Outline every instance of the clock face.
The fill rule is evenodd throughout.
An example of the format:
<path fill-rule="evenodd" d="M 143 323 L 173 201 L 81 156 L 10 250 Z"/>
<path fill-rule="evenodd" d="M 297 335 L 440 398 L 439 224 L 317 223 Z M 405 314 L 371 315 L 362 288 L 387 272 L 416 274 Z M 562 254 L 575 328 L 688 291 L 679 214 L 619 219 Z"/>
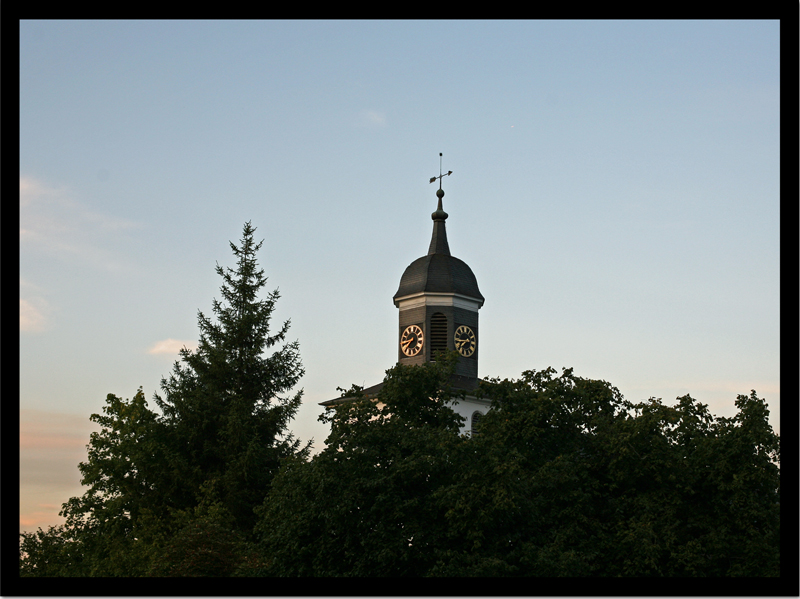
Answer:
<path fill-rule="evenodd" d="M 407 356 L 415 356 L 420 352 L 423 346 L 423 333 L 421 328 L 416 325 L 410 325 L 403 332 L 400 341 L 401 351 Z"/>
<path fill-rule="evenodd" d="M 462 325 L 458 327 L 454 335 L 454 340 L 455 346 L 460 355 L 467 357 L 471 356 L 475 351 L 477 344 L 475 333 L 473 331 L 470 327 Z"/>

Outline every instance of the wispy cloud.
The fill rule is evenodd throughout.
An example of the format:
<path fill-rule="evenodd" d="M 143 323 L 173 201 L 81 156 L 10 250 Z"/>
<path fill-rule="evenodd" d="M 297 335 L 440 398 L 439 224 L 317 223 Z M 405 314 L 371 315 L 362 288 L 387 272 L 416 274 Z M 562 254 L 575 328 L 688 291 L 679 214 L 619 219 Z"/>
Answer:
<path fill-rule="evenodd" d="M 45 331 L 48 326 L 49 316 L 52 311 L 50 304 L 42 297 L 42 290 L 38 287 L 23 279 L 20 279 L 20 331 L 33 333 Z"/>
<path fill-rule="evenodd" d="M 361 114 L 360 122 L 364 125 L 382 127 L 387 124 L 387 118 L 385 113 L 377 110 L 364 110 Z"/>
<path fill-rule="evenodd" d="M 39 181 L 29 177 L 20 176 L 20 200 L 22 205 L 25 206 L 31 203 L 35 198 L 50 196 L 58 196 L 64 194 L 64 189 L 57 189 L 48 187 Z"/>
<path fill-rule="evenodd" d="M 90 421 L 88 417 L 71 414 L 59 413 L 41 410 L 20 409 L 20 449 L 52 449 L 62 451 L 84 451 L 91 431 L 96 430 L 98 426 Z"/>
<path fill-rule="evenodd" d="M 61 523 L 65 520 L 58 515 L 61 504 L 71 496 L 82 493 L 78 463 L 87 459 L 87 446 L 92 432 L 99 430 L 99 425 L 90 421 L 88 416 L 29 409 L 20 409 L 20 530 L 33 530 L 37 527 Z"/>
<path fill-rule="evenodd" d="M 121 263 L 114 253 L 103 247 L 111 245 L 111 237 L 123 231 L 138 227 L 137 223 L 93 211 L 73 199 L 67 189 L 52 187 L 34 178 L 20 176 L 20 241 L 22 250 L 42 251 L 60 260 L 77 259 L 101 269 L 115 271 L 121 269 Z"/>
<path fill-rule="evenodd" d="M 40 332 L 45 330 L 46 320 L 43 311 L 42 306 L 37 306 L 31 301 L 20 298 L 20 331 L 27 332 Z M 42 302 L 45 300 L 38 300 Z"/>
<path fill-rule="evenodd" d="M 41 504 L 37 506 L 41 509 L 31 511 L 20 515 L 19 525 L 20 531 L 25 531 L 29 532 L 39 528 L 44 528 L 50 525 L 59 524 L 66 519 L 59 517 L 57 522 L 54 517 L 61 507 L 54 504 Z"/>
<path fill-rule="evenodd" d="M 197 343 L 195 342 L 177 340 L 169 338 L 158 342 L 157 342 L 148 349 L 148 354 L 162 354 L 177 355 L 182 348 L 186 347 L 191 350 L 197 349 Z"/>

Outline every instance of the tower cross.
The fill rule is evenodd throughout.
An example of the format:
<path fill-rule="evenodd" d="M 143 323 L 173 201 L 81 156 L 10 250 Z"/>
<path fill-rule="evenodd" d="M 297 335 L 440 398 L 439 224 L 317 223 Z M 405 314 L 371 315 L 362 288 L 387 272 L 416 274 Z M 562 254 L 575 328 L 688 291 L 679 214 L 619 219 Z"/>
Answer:
<path fill-rule="evenodd" d="M 442 174 L 441 166 L 442 158 L 442 154 L 440 151 L 440 175 L 437 177 L 432 177 L 428 183 L 432 183 L 438 179 L 439 179 L 440 185 L 440 191 L 442 187 L 441 188 L 442 183 L 441 179 L 445 176 L 451 175 L 453 171 L 449 171 L 446 173 Z"/>

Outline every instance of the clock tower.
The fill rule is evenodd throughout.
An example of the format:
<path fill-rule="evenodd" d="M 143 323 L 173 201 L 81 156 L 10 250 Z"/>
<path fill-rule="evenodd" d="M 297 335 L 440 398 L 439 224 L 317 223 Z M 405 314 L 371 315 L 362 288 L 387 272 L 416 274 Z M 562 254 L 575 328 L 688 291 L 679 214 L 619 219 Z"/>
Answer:
<path fill-rule="evenodd" d="M 450 382 L 453 389 L 466 392 L 452 408 L 465 419 L 461 431 L 474 433 L 476 423 L 491 407 L 491 401 L 480 397 L 474 392 L 478 385 L 478 359 L 480 348 L 480 336 L 478 322 L 478 312 L 484 302 L 474 274 L 466 263 L 450 254 L 445 225 L 448 214 L 443 210 L 442 199 L 445 195 L 441 185 L 442 178 L 452 173 L 441 174 L 430 179 L 431 184 L 439 178 L 440 185 L 437 191 L 438 203 L 436 211 L 432 213 L 433 231 L 428 253 L 414 261 L 405 270 L 392 300 L 399 311 L 398 340 L 398 363 L 408 365 L 418 365 L 434 361 L 444 351 L 457 351 L 460 356 Z M 362 389 L 362 396 L 379 402 L 384 382 Z M 344 396 L 319 403 L 328 409 L 353 401 L 354 397 Z"/>
<path fill-rule="evenodd" d="M 455 374 L 457 387 L 472 389 L 477 385 L 479 345 L 478 311 L 484 302 L 473 273 L 466 263 L 451 255 L 447 239 L 445 222 L 448 217 L 442 206 L 443 191 L 441 185 L 443 174 L 430 180 L 440 179 L 440 186 L 436 193 L 438 200 L 437 210 L 432 213 L 433 231 L 428 253 L 414 261 L 406 268 L 393 299 L 395 306 L 399 309 L 398 348 L 398 361 L 402 364 L 419 364 L 436 360 L 438 352 L 455 350 L 460 354 Z"/>

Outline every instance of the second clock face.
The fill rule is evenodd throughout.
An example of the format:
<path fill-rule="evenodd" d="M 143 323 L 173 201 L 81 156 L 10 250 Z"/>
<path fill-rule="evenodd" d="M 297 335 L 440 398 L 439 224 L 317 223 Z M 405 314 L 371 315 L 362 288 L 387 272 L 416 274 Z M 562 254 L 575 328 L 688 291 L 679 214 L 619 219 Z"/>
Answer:
<path fill-rule="evenodd" d="M 420 352 L 423 346 L 423 333 L 420 327 L 416 325 L 410 325 L 402 333 L 400 341 L 401 351 L 407 356 L 415 356 Z"/>
<path fill-rule="evenodd" d="M 475 333 L 470 327 L 462 325 L 458 327 L 454 335 L 454 342 L 456 350 L 464 357 L 470 357 L 475 351 L 477 344 Z"/>

